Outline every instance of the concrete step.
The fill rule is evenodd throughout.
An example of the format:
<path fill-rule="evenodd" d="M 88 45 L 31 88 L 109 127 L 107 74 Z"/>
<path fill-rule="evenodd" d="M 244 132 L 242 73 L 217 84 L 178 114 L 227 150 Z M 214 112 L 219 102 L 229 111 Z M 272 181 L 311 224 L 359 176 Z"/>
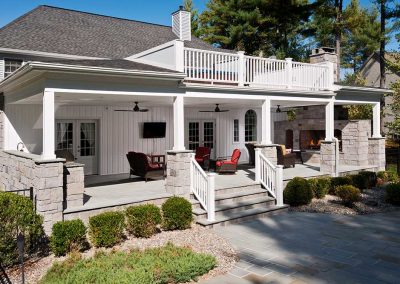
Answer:
<path fill-rule="evenodd" d="M 273 205 L 269 205 L 264 207 L 251 209 L 246 210 L 232 213 L 225 215 L 216 217 L 216 221 L 209 221 L 205 218 L 197 221 L 197 223 L 203 226 L 208 227 L 224 226 L 241 222 L 254 219 L 266 217 L 266 216 L 278 214 L 287 211 L 289 206 L 287 205 L 279 206 Z"/>
<path fill-rule="evenodd" d="M 275 199 L 271 197 L 265 196 L 267 197 L 255 198 L 237 202 L 232 201 L 228 203 L 224 204 L 217 205 L 215 209 L 215 216 L 217 217 L 221 216 L 225 216 L 229 214 L 238 212 L 250 209 L 261 208 L 265 207 L 269 205 L 275 205 Z M 207 211 L 202 208 L 197 208 L 192 211 L 196 220 L 207 219 Z"/>
<path fill-rule="evenodd" d="M 255 199 L 259 198 L 268 197 L 268 195 L 267 191 L 263 189 L 261 187 L 257 189 L 253 189 L 241 192 L 237 192 L 220 194 L 217 192 L 215 200 L 215 204 L 216 206 L 234 202 L 242 202 L 251 199 Z M 195 199 L 191 199 L 192 207 L 194 209 L 201 208 L 199 201 Z"/>
<path fill-rule="evenodd" d="M 222 194 L 233 193 L 238 193 L 245 192 L 249 190 L 252 190 L 261 188 L 261 184 L 259 183 L 254 183 L 243 186 L 232 187 L 220 188 L 216 188 L 216 195 Z M 195 197 L 193 193 L 191 193 L 190 196 L 191 199 L 195 199 Z"/>

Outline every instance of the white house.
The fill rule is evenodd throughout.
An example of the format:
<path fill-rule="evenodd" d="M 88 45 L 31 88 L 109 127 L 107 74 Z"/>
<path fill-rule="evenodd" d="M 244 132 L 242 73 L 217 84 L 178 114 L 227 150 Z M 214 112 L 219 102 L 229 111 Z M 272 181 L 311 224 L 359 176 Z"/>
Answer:
<path fill-rule="evenodd" d="M 296 174 L 309 171 L 328 174 L 340 174 L 340 164 L 345 170 L 384 169 L 384 141 L 380 134 L 380 97 L 388 90 L 342 86 L 334 83 L 333 63 L 323 59 L 332 57 L 332 50 L 320 49 L 313 53 L 313 64 L 251 56 L 241 52 L 220 49 L 206 43 L 190 34 L 190 13 L 180 9 L 172 14 L 172 27 L 46 6 L 40 6 L 0 29 L 0 159 L 0 184 L 7 190 L 34 188 L 37 210 L 44 215 L 47 231 L 56 220 L 79 217 L 83 218 L 107 208 L 121 207 L 138 202 L 155 202 L 173 194 L 188 196 L 193 193 L 197 201 L 192 201 L 199 216 L 208 215 L 202 224 L 214 224 L 232 219 L 261 215 L 285 207 L 282 202 L 282 189 L 284 180 L 291 179 L 277 163 L 276 143 L 285 144 L 313 163 L 313 167 L 300 166 Z M 126 183 L 105 188 L 84 188 L 85 180 L 111 181 L 113 176 L 129 173 L 130 167 L 125 155 L 131 151 L 152 154 L 166 155 L 167 175 L 165 181 Z M 221 176 L 205 172 L 193 158 L 193 150 L 200 146 L 212 147 L 211 158 L 231 155 L 234 149 L 241 149 L 240 164 L 248 164 L 249 154 L 245 146 L 247 142 L 256 142 L 255 167 L 248 167 L 251 184 L 243 184 L 244 175 Z M 374 112 L 372 131 L 369 121 L 351 121 L 335 118 L 335 105 L 373 104 Z M 145 122 L 158 122 L 163 133 L 144 138 L 143 130 Z M 74 158 L 74 163 L 55 156 L 61 150 L 68 150 Z M 247 197 L 244 210 L 238 210 L 239 205 L 233 202 L 238 195 Z M 289 122 L 284 111 L 289 108 L 296 110 L 297 118 Z M 99 193 L 104 194 L 104 201 L 93 202 Z M 222 197 L 233 201 L 223 208 Z M 217 106 L 225 112 L 214 111 Z M 229 190 L 240 186 L 241 190 Z M 339 142 L 334 138 L 340 134 Z"/>

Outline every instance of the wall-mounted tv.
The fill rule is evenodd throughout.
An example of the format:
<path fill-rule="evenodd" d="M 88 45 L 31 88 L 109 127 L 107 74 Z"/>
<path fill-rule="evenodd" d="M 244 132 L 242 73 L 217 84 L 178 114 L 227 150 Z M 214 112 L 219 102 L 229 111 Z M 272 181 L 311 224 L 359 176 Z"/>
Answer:
<path fill-rule="evenodd" d="M 145 122 L 143 125 L 143 138 L 164 138 L 166 133 L 166 122 Z"/>

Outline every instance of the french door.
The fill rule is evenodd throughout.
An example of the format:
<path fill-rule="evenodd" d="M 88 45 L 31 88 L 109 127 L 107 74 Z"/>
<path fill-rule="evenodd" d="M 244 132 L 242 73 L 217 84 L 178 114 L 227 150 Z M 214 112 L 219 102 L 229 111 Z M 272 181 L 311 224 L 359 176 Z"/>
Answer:
<path fill-rule="evenodd" d="M 67 150 L 74 156 L 77 163 L 81 163 L 85 165 L 84 169 L 85 175 L 92 175 L 98 173 L 98 145 L 97 120 L 56 120 L 56 150 Z"/>
<path fill-rule="evenodd" d="M 215 135 L 215 121 L 211 120 L 189 120 L 186 127 L 187 129 L 186 142 L 186 146 L 189 150 L 193 150 L 195 151 L 197 147 L 207 147 L 211 148 L 211 158 L 215 158 L 215 140 L 216 142 Z"/>

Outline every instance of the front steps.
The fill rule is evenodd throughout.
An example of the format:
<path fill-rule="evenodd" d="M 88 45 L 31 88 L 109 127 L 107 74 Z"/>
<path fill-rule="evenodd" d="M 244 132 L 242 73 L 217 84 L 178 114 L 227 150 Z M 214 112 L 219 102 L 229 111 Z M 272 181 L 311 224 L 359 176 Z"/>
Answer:
<path fill-rule="evenodd" d="M 279 213 L 288 209 L 288 205 L 280 206 L 276 206 L 274 198 L 268 195 L 267 191 L 260 186 L 262 185 L 254 183 L 246 186 L 217 189 L 216 191 L 215 206 L 215 221 L 211 222 L 207 220 L 207 213 L 196 199 L 192 193 L 191 200 L 193 208 L 193 213 L 195 221 L 200 225 L 209 227 L 220 226 L 224 226 L 230 224 L 263 217 L 273 214 Z"/>

